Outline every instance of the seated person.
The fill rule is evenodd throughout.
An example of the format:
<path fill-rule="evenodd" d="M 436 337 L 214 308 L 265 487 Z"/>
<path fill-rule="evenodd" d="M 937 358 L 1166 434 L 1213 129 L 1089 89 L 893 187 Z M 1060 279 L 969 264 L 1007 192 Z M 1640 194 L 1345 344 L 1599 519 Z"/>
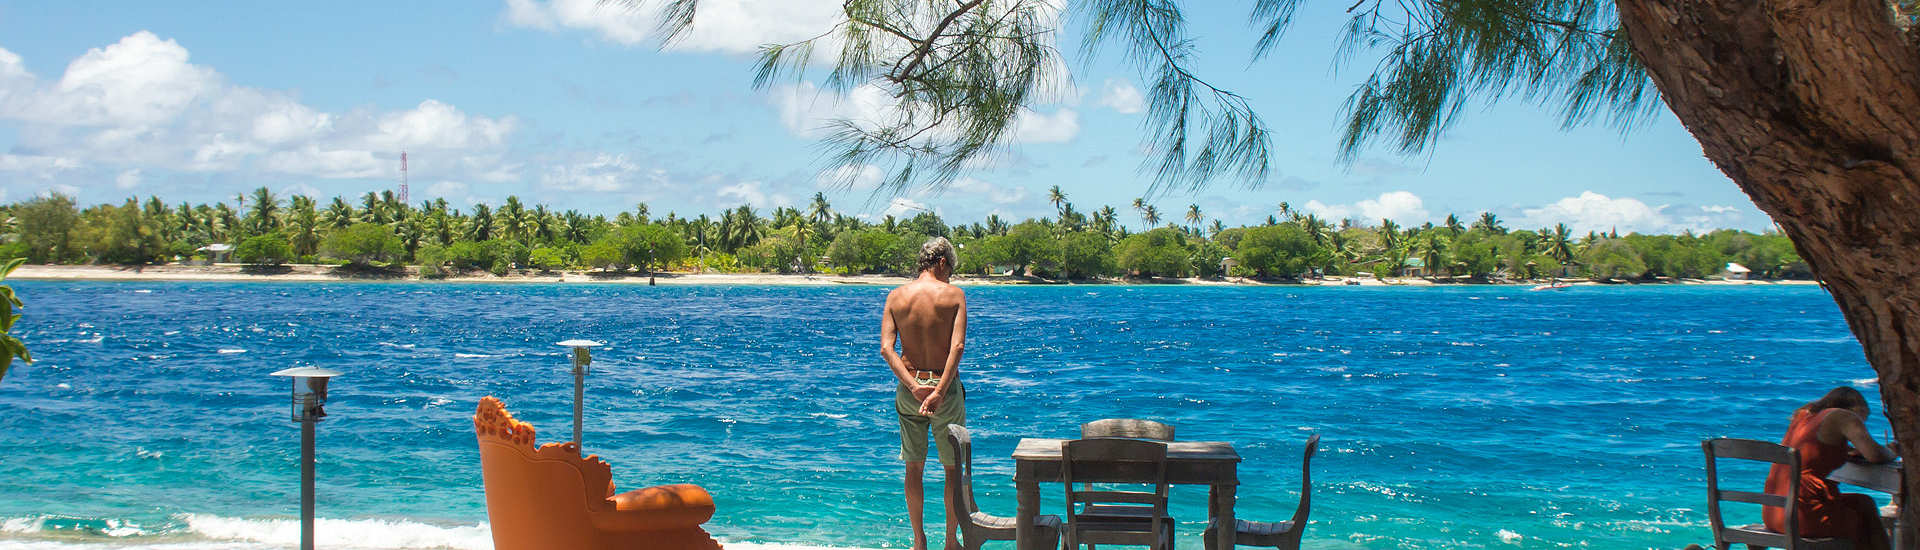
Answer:
<path fill-rule="evenodd" d="M 1869 412 L 1868 404 L 1860 392 L 1850 387 L 1840 387 L 1829 391 L 1826 395 L 1795 410 L 1781 444 L 1796 449 L 1800 456 L 1800 472 L 1790 472 L 1785 465 L 1774 465 L 1765 487 L 1766 493 L 1784 494 L 1792 476 L 1799 476 L 1799 494 L 1793 496 L 1800 536 L 1810 538 L 1847 538 L 1860 550 L 1886 550 L 1890 545 L 1874 498 L 1861 494 L 1841 494 L 1835 483 L 1825 478 L 1833 471 L 1846 463 L 1852 450 L 1867 461 L 1882 463 L 1894 460 L 1894 453 L 1876 442 L 1863 423 Z M 1785 509 L 1778 507 L 1763 507 L 1763 518 L 1768 529 L 1784 533 Z"/>

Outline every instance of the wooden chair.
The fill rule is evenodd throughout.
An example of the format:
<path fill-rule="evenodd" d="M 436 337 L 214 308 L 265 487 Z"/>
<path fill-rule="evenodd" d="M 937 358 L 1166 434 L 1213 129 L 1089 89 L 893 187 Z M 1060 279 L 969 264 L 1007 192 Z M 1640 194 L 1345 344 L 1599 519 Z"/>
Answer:
<path fill-rule="evenodd" d="M 1295 512 L 1289 521 L 1265 522 L 1236 520 L 1235 531 L 1235 545 L 1265 546 L 1283 550 L 1298 550 L 1301 546 L 1301 540 L 1311 511 L 1310 498 L 1311 491 L 1310 460 L 1316 453 L 1320 438 L 1319 434 L 1314 434 L 1306 442 L 1301 468 L 1301 480 L 1300 499 Z M 1208 549 L 1214 546 L 1220 525 L 1216 522 L 1205 531 L 1204 538 Z"/>
<path fill-rule="evenodd" d="M 1792 497 L 1762 492 L 1721 490 L 1718 483 L 1717 462 L 1721 458 L 1758 461 L 1784 466 L 1797 473 L 1800 468 L 1800 458 L 1796 449 L 1770 442 L 1742 439 L 1720 438 L 1703 441 L 1702 446 L 1705 457 L 1709 520 L 1718 550 L 1728 550 L 1732 544 L 1743 544 L 1750 548 L 1783 548 L 1791 550 L 1820 550 L 1849 549 L 1853 546 L 1849 540 L 1830 538 L 1801 538 L 1798 532 L 1797 506 Z M 1725 525 L 1719 504 L 1725 500 L 1785 509 L 1784 523 L 1787 533 L 1770 531 L 1764 523 L 1734 527 Z M 1797 495 L 1799 490 L 1799 475 L 1790 476 L 1786 495 Z"/>
<path fill-rule="evenodd" d="M 1132 438 L 1167 442 L 1175 439 L 1175 429 L 1171 425 L 1151 420 L 1135 419 L 1103 419 L 1083 424 L 1080 429 L 1082 439 L 1107 438 Z"/>
<path fill-rule="evenodd" d="M 1175 428 L 1171 425 L 1151 420 L 1137 419 L 1102 419 L 1083 424 L 1080 429 L 1082 439 L 1109 438 L 1125 438 L 1169 442 L 1175 439 Z M 1081 515 L 1091 517 L 1131 517 L 1135 518 L 1148 517 L 1152 515 L 1151 507 L 1130 505 L 1090 505 L 1081 510 Z M 1091 490 L 1091 484 L 1085 484 L 1081 489 Z"/>
<path fill-rule="evenodd" d="M 972 452 L 970 431 L 963 425 L 950 425 L 948 438 L 957 455 L 958 478 L 950 481 L 966 516 L 960 524 L 961 542 L 966 550 L 979 550 L 985 542 L 995 540 L 1016 541 L 1016 518 L 989 515 L 979 510 L 972 487 Z M 1057 515 L 1040 515 L 1033 520 L 1042 540 L 1048 541 L 1046 547 L 1051 548 L 1057 547 L 1060 533 L 1061 520 Z"/>
<path fill-rule="evenodd" d="M 595 456 L 583 456 L 572 442 L 536 446 L 536 433 L 531 425 L 514 419 L 498 399 L 488 396 L 480 401 L 474 419 L 487 511 L 496 550 L 720 550 L 720 546 L 699 526 L 712 517 L 716 509 L 710 493 L 694 485 L 666 485 L 616 493 L 609 465 Z"/>
<path fill-rule="evenodd" d="M 1078 550 L 1081 545 L 1107 544 L 1140 545 L 1169 550 L 1173 547 L 1173 519 L 1166 515 L 1168 493 L 1166 444 L 1161 442 L 1114 438 L 1070 440 L 1062 444 L 1062 481 L 1066 489 L 1067 518 L 1064 535 L 1066 549 Z M 1082 505 L 1133 505 L 1147 507 L 1151 512 L 1144 517 L 1086 516 L 1075 509 Z M 1153 492 L 1077 489 L 1077 483 L 1144 483 L 1152 485 Z M 1128 475 L 1118 477 L 1095 477 L 1083 474 L 1091 464 L 1116 465 Z"/>

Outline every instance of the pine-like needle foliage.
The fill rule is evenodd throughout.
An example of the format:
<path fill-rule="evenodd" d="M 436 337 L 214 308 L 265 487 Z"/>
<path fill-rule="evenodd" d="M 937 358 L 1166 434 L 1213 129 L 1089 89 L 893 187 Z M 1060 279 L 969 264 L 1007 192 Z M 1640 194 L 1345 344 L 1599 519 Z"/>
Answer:
<path fill-rule="evenodd" d="M 1371 72 L 1346 102 L 1346 125 L 1338 149 L 1348 161 L 1373 141 L 1386 141 L 1406 155 L 1432 147 L 1472 98 L 1489 104 L 1515 96 L 1559 107 L 1566 128 L 1600 120 L 1624 129 L 1659 107 L 1658 92 L 1633 53 L 1612 2 L 1600 0 L 1359 0 L 1351 6 L 1341 49 L 1343 63 L 1356 56 L 1379 54 Z M 1271 53 L 1302 0 L 1257 0 L 1252 20 L 1265 31 L 1255 49 L 1256 58 Z"/>
<path fill-rule="evenodd" d="M 1378 141 L 1408 155 L 1431 148 L 1472 99 L 1489 104 L 1514 97 L 1558 107 L 1568 127 L 1600 120 L 1625 129 L 1659 107 L 1658 92 L 1634 55 L 1609 0 L 1354 0 L 1341 42 L 1341 63 L 1377 55 L 1370 72 L 1346 102 L 1346 124 L 1338 149 L 1346 161 Z M 827 89 L 843 94 L 866 84 L 883 88 L 898 104 L 893 117 L 880 121 L 840 120 L 823 143 L 835 168 L 887 167 L 886 189 L 901 193 L 919 185 L 938 189 L 1006 143 L 1019 114 L 1043 96 L 1058 60 L 1053 45 L 1061 19 L 1053 0 L 845 0 L 845 20 L 813 41 L 764 46 L 754 85 L 764 88 L 782 80 L 801 81 L 809 77 L 815 46 L 831 38 L 841 49 L 822 80 Z M 1208 83 L 1187 69 L 1197 52 L 1185 32 L 1180 0 L 1075 0 L 1066 9 L 1071 19 L 1085 25 L 1082 49 L 1090 55 L 1117 41 L 1129 62 L 1150 82 L 1147 146 L 1154 153 L 1141 167 L 1153 177 L 1147 196 L 1171 190 L 1193 191 L 1224 179 L 1254 188 L 1269 174 L 1269 129 L 1243 96 Z M 1252 48 L 1255 60 L 1276 51 L 1303 0 L 1251 0 L 1250 19 L 1260 36 Z M 660 32 L 670 40 L 690 29 L 700 0 L 665 0 Z M 602 0 L 630 6 L 648 0 Z M 827 172 L 851 176 L 859 170 L 841 169 Z M 1917 0 L 1896 0 L 1896 10 Z"/>

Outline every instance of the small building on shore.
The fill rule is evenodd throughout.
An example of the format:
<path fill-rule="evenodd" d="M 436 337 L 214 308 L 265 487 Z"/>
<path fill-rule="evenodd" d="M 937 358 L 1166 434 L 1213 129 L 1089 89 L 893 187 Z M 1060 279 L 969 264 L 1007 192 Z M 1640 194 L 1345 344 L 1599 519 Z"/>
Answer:
<path fill-rule="evenodd" d="M 205 253 L 210 263 L 226 263 L 230 261 L 230 255 L 234 248 L 232 245 L 221 243 L 214 243 L 199 248 L 195 251 Z"/>
<path fill-rule="evenodd" d="M 1750 269 L 1738 263 L 1730 263 L 1726 264 L 1721 277 L 1726 280 L 1746 280 L 1750 279 L 1751 273 Z"/>

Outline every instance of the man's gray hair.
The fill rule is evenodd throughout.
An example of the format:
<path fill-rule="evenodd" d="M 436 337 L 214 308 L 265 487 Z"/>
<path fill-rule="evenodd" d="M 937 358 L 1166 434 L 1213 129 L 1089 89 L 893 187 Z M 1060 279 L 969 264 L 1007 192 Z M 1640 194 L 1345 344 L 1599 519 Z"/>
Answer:
<path fill-rule="evenodd" d="M 943 237 L 933 237 L 924 243 L 921 247 L 918 259 L 918 271 L 926 271 L 944 259 L 947 263 L 949 270 L 957 270 L 958 258 L 954 245 L 947 239 Z"/>

